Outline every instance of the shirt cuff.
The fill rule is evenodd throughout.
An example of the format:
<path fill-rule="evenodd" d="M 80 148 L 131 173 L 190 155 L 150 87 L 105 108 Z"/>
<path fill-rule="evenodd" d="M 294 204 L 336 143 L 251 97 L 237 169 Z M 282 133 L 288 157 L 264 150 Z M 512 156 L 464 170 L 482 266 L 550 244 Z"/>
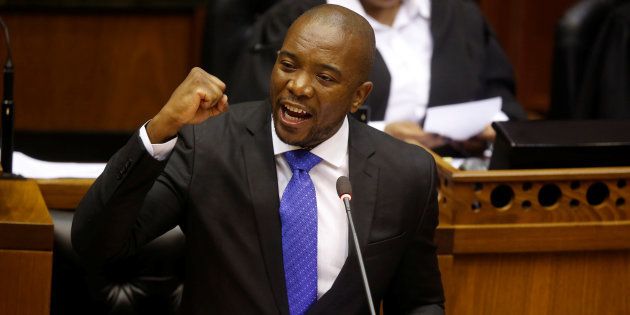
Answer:
<path fill-rule="evenodd" d="M 153 144 L 151 143 L 146 130 L 146 125 L 148 122 L 141 127 L 139 132 L 141 140 L 145 148 L 150 155 L 154 158 L 159 161 L 165 160 L 174 148 L 178 137 L 176 137 L 164 143 L 158 144 Z"/>

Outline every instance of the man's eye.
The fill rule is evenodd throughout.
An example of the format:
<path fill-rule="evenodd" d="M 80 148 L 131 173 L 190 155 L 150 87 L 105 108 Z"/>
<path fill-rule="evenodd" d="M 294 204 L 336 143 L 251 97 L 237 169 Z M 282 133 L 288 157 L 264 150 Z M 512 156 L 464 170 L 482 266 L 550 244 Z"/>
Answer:
<path fill-rule="evenodd" d="M 326 82 L 330 82 L 334 81 L 334 77 L 333 79 L 331 76 L 324 74 L 319 74 L 318 77 L 321 80 Z"/>
<path fill-rule="evenodd" d="M 287 61 L 281 61 L 281 66 L 286 69 L 293 69 L 296 67 L 293 64 Z"/>

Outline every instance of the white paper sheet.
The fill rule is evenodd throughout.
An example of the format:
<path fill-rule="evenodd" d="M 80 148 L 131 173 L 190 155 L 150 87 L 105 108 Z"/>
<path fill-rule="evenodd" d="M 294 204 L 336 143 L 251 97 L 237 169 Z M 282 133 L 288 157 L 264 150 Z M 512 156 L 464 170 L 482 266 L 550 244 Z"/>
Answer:
<path fill-rule="evenodd" d="M 102 173 L 105 167 L 106 163 L 85 163 L 63 162 L 53 162 L 38 160 L 28 156 L 20 152 L 14 152 L 13 157 L 13 173 L 21 175 L 28 178 L 41 178 L 45 179 L 56 178 L 96 178 Z"/>
<path fill-rule="evenodd" d="M 493 121 L 496 120 L 496 116 L 502 114 L 500 113 L 502 102 L 501 96 L 488 99 L 449 105 L 445 105 L 428 108 L 423 128 L 424 131 L 438 134 L 448 137 L 454 140 L 466 140 L 480 133 L 488 125 Z"/>

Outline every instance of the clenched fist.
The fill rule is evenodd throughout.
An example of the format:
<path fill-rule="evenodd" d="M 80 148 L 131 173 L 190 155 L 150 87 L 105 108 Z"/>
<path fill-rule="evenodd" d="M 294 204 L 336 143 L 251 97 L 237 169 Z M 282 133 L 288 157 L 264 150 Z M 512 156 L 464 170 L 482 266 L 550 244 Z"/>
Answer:
<path fill-rule="evenodd" d="M 221 80 L 198 67 L 192 69 L 186 78 L 175 90 L 168 101 L 154 118 L 149 123 L 146 129 L 151 143 L 161 143 L 175 136 L 184 125 L 200 123 L 211 117 L 218 115 L 224 112 L 228 109 L 228 102 L 227 97 L 224 93 L 226 86 Z"/>

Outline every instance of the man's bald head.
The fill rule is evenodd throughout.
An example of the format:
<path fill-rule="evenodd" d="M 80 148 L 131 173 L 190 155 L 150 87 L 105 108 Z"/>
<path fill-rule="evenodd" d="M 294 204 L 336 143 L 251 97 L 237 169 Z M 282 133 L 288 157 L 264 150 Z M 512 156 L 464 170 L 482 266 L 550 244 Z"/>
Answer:
<path fill-rule="evenodd" d="M 294 31 L 298 27 L 312 27 L 325 26 L 335 29 L 346 37 L 348 45 L 356 45 L 353 58 L 358 63 L 360 71 L 357 76 L 361 82 L 367 81 L 375 57 L 375 37 L 373 29 L 367 20 L 353 11 L 342 6 L 329 4 L 325 4 L 314 7 L 302 14 L 291 26 L 288 32 Z"/>
<path fill-rule="evenodd" d="M 286 143 L 310 149 L 327 140 L 337 132 L 345 120 L 349 112 L 355 112 L 363 104 L 370 93 L 373 85 L 368 79 L 375 53 L 373 30 L 367 21 L 352 11 L 342 7 L 333 5 L 322 5 L 309 10 L 295 21 L 289 29 L 282 46 L 278 53 L 271 75 L 270 96 L 276 133 L 280 139 Z"/>

